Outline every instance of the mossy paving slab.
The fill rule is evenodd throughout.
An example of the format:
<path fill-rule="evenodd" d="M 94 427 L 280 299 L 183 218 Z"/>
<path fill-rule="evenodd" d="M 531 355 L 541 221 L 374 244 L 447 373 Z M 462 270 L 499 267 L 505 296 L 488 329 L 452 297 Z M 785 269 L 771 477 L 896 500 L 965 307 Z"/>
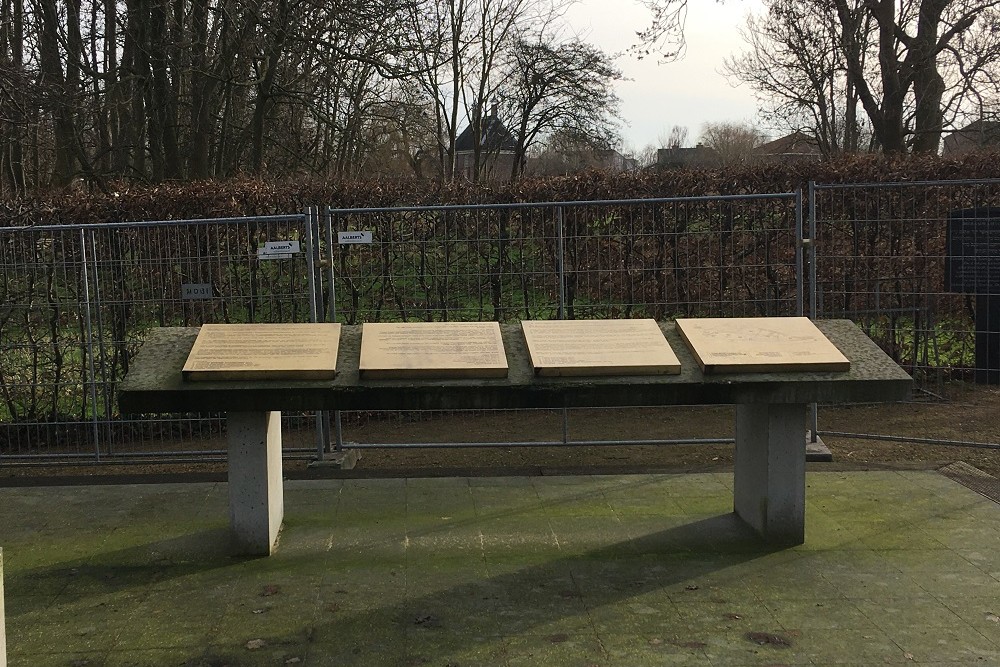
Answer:
<path fill-rule="evenodd" d="M 17 525 L 5 545 L 10 667 L 59 664 L 87 658 L 91 665 L 219 664 L 274 665 L 295 657 L 307 665 L 421 664 L 425 660 L 484 665 L 700 665 L 913 663 L 989 664 L 1000 661 L 1000 624 L 990 603 L 1000 598 L 995 526 L 1000 525 L 1000 506 L 967 495 L 957 484 L 934 473 L 808 473 L 807 544 L 788 550 L 770 550 L 731 517 L 731 475 L 418 480 L 361 480 L 297 484 L 286 505 L 286 524 L 277 553 L 270 559 L 230 558 L 224 519 L 192 509 L 199 502 L 225 507 L 225 484 L 56 489 L 61 506 L 48 506 L 36 490 L 0 489 L 0 524 Z M 788 637 L 791 647 L 754 643 L 746 638 L 753 631 Z M 33 536 L 24 516 L 36 517 L 38 530 Z M 894 520 L 893 504 L 906 508 Z"/>
<path fill-rule="evenodd" d="M 80 665 L 84 667 L 107 667 L 109 656 L 107 651 L 93 652 L 64 652 L 60 651 L 54 652 L 46 651 L 34 653 L 29 657 L 20 656 L 16 653 L 8 656 L 10 667 L 21 665 L 33 667 L 70 667 L 74 665 Z"/>
<path fill-rule="evenodd" d="M 968 665 L 981 664 L 1000 664 L 1000 645 L 968 626 L 924 627 L 919 625 L 894 628 L 886 633 L 907 653 L 914 656 L 915 661 L 957 661 Z"/>
<path fill-rule="evenodd" d="M 510 667 L 543 665 L 554 667 L 607 664 L 609 656 L 598 639 L 589 633 L 580 634 L 556 631 L 534 636 L 522 636 L 510 638 L 507 643 L 507 663 Z"/>
<path fill-rule="evenodd" d="M 626 667 L 633 665 L 655 665 L 669 667 L 709 667 L 713 664 L 704 651 L 705 643 L 694 639 L 686 633 L 676 633 L 670 629 L 652 634 L 632 634 L 626 630 L 620 633 L 602 634 L 600 643 L 607 655 L 606 665 Z"/>

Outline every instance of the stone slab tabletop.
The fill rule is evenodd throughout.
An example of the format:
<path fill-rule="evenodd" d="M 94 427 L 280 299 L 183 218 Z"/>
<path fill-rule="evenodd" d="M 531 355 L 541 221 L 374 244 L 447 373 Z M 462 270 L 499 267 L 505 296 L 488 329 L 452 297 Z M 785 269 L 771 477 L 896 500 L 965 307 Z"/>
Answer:
<path fill-rule="evenodd" d="M 536 377 L 519 323 L 500 325 L 510 370 L 506 378 L 435 380 L 361 380 L 358 373 L 362 326 L 343 325 L 335 380 L 292 380 L 188 382 L 180 374 L 199 328 L 161 328 L 152 330 L 130 365 L 127 376 L 118 387 L 121 413 L 146 413 L 232 411 L 493 409 L 765 403 L 800 403 L 885 402 L 905 400 L 910 396 L 912 379 L 853 323 L 847 320 L 816 321 L 816 325 L 851 361 L 850 371 L 831 371 L 719 374 L 704 375 L 671 321 L 658 324 L 681 363 L 681 373 L 674 375 L 578 377 Z"/>

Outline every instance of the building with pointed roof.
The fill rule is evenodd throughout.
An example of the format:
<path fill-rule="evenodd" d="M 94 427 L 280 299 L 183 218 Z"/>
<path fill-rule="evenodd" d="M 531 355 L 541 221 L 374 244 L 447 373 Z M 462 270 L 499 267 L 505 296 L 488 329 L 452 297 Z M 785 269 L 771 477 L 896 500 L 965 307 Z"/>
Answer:
<path fill-rule="evenodd" d="M 966 126 L 953 132 L 944 138 L 943 145 L 943 155 L 947 157 L 957 157 L 989 148 L 994 150 L 1000 147 L 1000 122 L 993 120 L 985 120 L 981 119 L 973 122 Z"/>
<path fill-rule="evenodd" d="M 481 132 L 478 139 L 480 160 L 479 179 L 475 174 L 477 141 L 474 123 L 466 127 L 456 139 L 455 150 L 455 177 L 470 180 L 501 180 L 510 178 L 517 154 L 517 142 L 515 138 L 498 117 L 497 107 L 494 103 L 489 114 L 481 124 Z"/>
<path fill-rule="evenodd" d="M 760 145 L 752 151 L 755 158 L 767 161 L 786 161 L 818 160 L 822 158 L 822 151 L 817 140 L 813 137 L 800 131 L 796 131 Z"/>

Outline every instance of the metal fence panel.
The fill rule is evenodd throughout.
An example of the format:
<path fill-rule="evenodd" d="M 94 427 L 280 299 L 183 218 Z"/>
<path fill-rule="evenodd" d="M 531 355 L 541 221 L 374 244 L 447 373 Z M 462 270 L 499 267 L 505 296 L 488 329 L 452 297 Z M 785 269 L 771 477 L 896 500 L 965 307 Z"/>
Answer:
<path fill-rule="evenodd" d="M 284 322 L 328 319 L 351 323 L 400 320 L 508 320 L 554 318 L 792 315 L 802 313 L 800 238 L 802 208 L 797 194 L 770 195 L 328 211 L 321 221 L 313 212 L 297 216 L 0 229 L 0 269 L 5 276 L 0 326 L 4 362 L 0 363 L 0 456 L 4 461 L 208 459 L 224 455 L 223 423 L 218 415 L 178 415 L 122 418 L 116 411 L 115 388 L 148 329 L 161 326 L 193 326 L 208 322 Z M 329 421 L 309 415 L 286 415 L 286 452 L 307 453 L 318 429 L 321 453 L 329 438 Z M 283 259 L 264 260 L 257 255 L 266 241 L 299 240 L 305 252 Z M 371 243 L 338 243 L 340 232 L 371 231 Z M 554 429 L 567 437 L 566 415 L 556 415 Z"/>
<path fill-rule="evenodd" d="M 797 194 L 727 197 L 700 197 L 600 202 L 572 202 L 485 206 L 453 206 L 389 209 L 330 209 L 332 232 L 371 232 L 371 244 L 338 243 L 329 248 L 334 268 L 336 311 L 344 323 L 395 320 L 506 320 L 546 318 L 716 316 L 797 314 L 799 308 Z"/>
<path fill-rule="evenodd" d="M 553 319 L 801 315 L 803 303 L 799 241 L 801 233 L 801 201 L 797 192 L 772 195 L 670 198 L 637 200 L 368 209 L 330 209 L 323 253 L 333 273 L 324 297 L 328 314 L 341 322 Z M 344 438 L 358 446 L 368 445 L 362 424 L 373 418 L 397 418 L 401 416 L 346 414 Z M 553 413 L 552 432 L 567 435 L 565 417 Z"/>
<path fill-rule="evenodd" d="M 997 382 L 1000 347 L 1000 266 L 1000 215 L 974 226 L 964 238 L 955 224 L 972 211 L 984 212 L 1000 206 L 1000 180 L 978 180 L 832 185 L 811 184 L 810 216 L 812 231 L 811 299 L 814 317 L 852 319 L 914 378 L 917 390 L 929 399 L 955 399 L 976 388 L 978 382 Z M 966 266 L 969 273 L 995 276 L 992 288 L 983 283 L 978 289 L 956 289 L 945 273 L 955 258 L 956 248 L 949 253 L 949 228 L 954 242 L 966 241 L 965 252 L 980 253 L 978 268 Z M 928 437 L 928 444 L 938 441 Z"/>
<path fill-rule="evenodd" d="M 957 211 L 1000 205 L 1000 180 L 983 181 L 921 182 L 862 185 L 815 185 L 815 278 L 811 291 L 818 317 L 842 317 L 854 320 L 896 361 L 914 376 L 920 389 L 937 393 L 959 391 L 977 377 L 976 356 L 976 321 L 988 322 L 989 313 L 977 313 L 977 296 L 946 289 L 947 237 L 950 216 Z M 992 232 L 983 227 L 982 246 L 1000 246 L 1000 219 Z"/>
<path fill-rule="evenodd" d="M 38 459 L 130 460 L 161 457 L 191 457 L 200 460 L 226 451 L 219 415 L 187 415 L 121 418 L 117 410 L 115 388 L 128 369 L 128 362 L 150 328 L 165 326 L 194 326 L 209 322 L 268 322 L 309 321 L 312 294 L 305 252 L 286 259 L 261 259 L 257 251 L 269 240 L 305 239 L 306 217 L 300 215 L 259 218 L 0 229 L 0 353 L 0 456 L 9 462 Z M 297 432 L 312 428 L 312 420 L 289 414 L 288 443 L 295 445 Z"/>
<path fill-rule="evenodd" d="M 0 229 L 0 462 L 48 461 L 205 460 L 224 455 L 223 423 L 217 414 L 122 418 L 116 411 L 115 388 L 146 331 L 155 326 L 192 326 L 207 322 L 490 320 L 647 317 L 767 316 L 803 314 L 853 319 L 915 378 L 927 396 L 952 396 L 996 374 L 990 352 L 1000 338 L 1000 295 L 955 286 L 980 271 L 994 272 L 1000 225 L 976 223 L 969 235 L 950 241 L 986 249 L 993 256 L 957 274 L 949 255 L 948 229 L 957 212 L 1000 207 L 1000 180 L 810 186 L 810 230 L 803 234 L 801 197 L 796 193 L 610 201 L 326 210 L 322 217 L 315 214 L 224 219 Z M 307 456 L 318 437 L 321 452 L 332 436 L 322 415 L 286 415 L 286 454 Z M 298 240 L 304 252 L 281 260 L 257 255 L 267 241 Z M 378 413 L 347 419 L 348 438 L 364 441 L 363 424 Z M 568 417 L 553 413 L 553 442 L 568 440 Z M 803 268 L 802 245 L 809 247 L 809 280 Z"/>

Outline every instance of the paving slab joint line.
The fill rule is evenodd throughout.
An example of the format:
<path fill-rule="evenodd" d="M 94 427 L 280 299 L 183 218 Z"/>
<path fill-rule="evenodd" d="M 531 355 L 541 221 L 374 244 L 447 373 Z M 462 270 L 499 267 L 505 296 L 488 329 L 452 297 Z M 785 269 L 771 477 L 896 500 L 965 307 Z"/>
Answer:
<path fill-rule="evenodd" d="M 958 461 L 938 469 L 941 474 L 991 500 L 996 503 L 1000 504 L 1000 480 L 985 472 L 963 461 Z"/>

